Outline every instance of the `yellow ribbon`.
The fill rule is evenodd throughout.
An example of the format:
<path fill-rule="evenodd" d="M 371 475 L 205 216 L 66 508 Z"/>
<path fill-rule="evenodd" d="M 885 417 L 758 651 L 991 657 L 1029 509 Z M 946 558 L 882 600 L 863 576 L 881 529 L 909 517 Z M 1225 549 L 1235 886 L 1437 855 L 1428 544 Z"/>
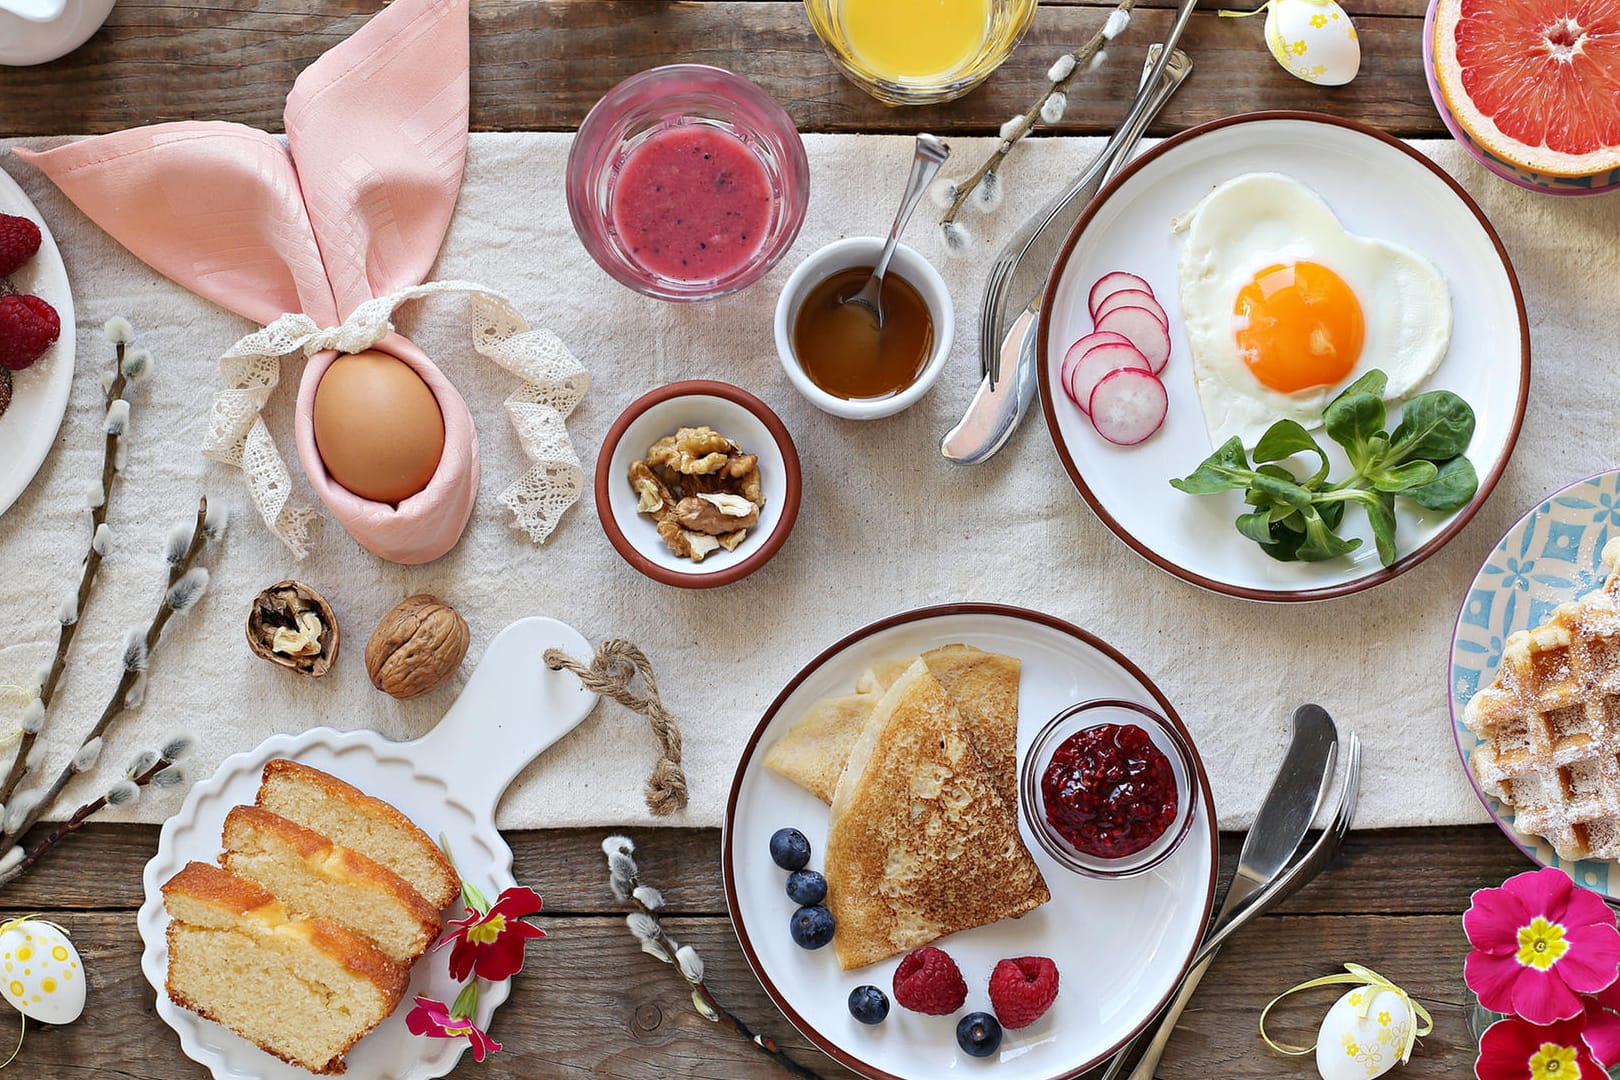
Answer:
<path fill-rule="evenodd" d="M 1414 1023 L 1408 1027 L 1404 1047 L 1399 1060 L 1403 1065 L 1408 1062 L 1417 1038 L 1429 1035 L 1433 1030 L 1433 1020 L 1429 1012 L 1403 989 L 1374 971 L 1358 964 L 1345 963 L 1346 972 L 1314 979 L 1295 986 L 1274 998 L 1262 1012 L 1259 1025 L 1261 1038 L 1273 1050 L 1288 1056 L 1301 1056 L 1313 1052 L 1317 1046 L 1315 1040 L 1308 1046 L 1297 1046 L 1275 1042 L 1266 1032 L 1265 1023 L 1271 1009 L 1285 998 L 1300 991 L 1332 985 L 1351 984 L 1364 986 L 1367 990 L 1392 992 L 1400 998 L 1414 1017 Z M 1359 1006 L 1352 1006 L 1358 1019 L 1366 1020 L 1376 993 L 1367 993 Z"/>

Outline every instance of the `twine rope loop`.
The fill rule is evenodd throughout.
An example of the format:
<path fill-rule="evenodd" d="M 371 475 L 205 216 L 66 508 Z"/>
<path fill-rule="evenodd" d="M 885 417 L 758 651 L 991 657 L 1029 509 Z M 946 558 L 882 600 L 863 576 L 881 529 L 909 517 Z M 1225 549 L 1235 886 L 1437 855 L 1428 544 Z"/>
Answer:
<path fill-rule="evenodd" d="M 658 816 L 666 816 L 686 807 L 688 800 L 687 782 L 682 767 L 682 737 L 679 724 L 661 702 L 656 678 L 649 660 L 639 647 L 626 639 L 610 639 L 599 644 L 588 666 L 556 648 L 545 650 L 544 661 L 549 669 L 571 671 L 588 691 L 607 698 L 647 718 L 660 747 L 660 755 L 645 785 L 645 798 L 649 811 Z M 638 694 L 631 687 L 638 675 L 646 692 Z"/>

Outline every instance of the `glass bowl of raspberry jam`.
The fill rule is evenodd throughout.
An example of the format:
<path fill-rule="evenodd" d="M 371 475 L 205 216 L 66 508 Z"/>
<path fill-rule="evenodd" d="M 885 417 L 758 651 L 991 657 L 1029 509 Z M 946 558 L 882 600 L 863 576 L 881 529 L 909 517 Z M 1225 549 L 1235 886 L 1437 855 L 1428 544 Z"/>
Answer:
<path fill-rule="evenodd" d="M 1093 877 L 1125 877 L 1143 873 L 1169 858 L 1189 834 L 1199 794 L 1193 753 L 1180 729 L 1150 708 L 1125 700 L 1099 699 L 1072 705 L 1043 726 L 1023 759 L 1020 778 L 1020 806 L 1041 848 L 1068 869 Z"/>

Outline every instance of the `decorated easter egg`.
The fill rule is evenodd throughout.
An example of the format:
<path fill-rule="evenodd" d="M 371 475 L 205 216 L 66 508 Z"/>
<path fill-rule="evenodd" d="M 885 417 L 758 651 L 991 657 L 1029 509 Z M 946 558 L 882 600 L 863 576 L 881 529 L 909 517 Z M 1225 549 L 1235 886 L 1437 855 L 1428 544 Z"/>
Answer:
<path fill-rule="evenodd" d="M 1293 76 L 1317 85 L 1336 86 L 1350 82 L 1359 71 L 1360 49 L 1357 33 L 1349 17 L 1334 0 L 1274 0 L 1269 4 L 1265 26 L 1265 36 L 1269 50 L 1278 63 Z"/>
<path fill-rule="evenodd" d="M 86 981 L 80 957 L 66 933 L 54 925 L 35 920 L 23 920 L 7 924 L 0 934 L 0 995 L 26 1016 L 42 1023 L 65 1024 L 79 1018 L 85 1004 Z"/>
<path fill-rule="evenodd" d="M 1316 1064 L 1323 1080 L 1368 1080 L 1383 1075 L 1400 1062 L 1415 1021 L 1405 998 L 1394 991 L 1361 985 L 1344 994 L 1330 1009 L 1322 1022 L 1316 1047 Z"/>

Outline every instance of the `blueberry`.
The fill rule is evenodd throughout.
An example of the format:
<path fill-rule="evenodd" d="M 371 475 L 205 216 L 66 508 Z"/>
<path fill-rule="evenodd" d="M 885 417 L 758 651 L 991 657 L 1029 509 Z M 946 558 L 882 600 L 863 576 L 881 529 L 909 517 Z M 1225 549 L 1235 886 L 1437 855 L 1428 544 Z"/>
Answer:
<path fill-rule="evenodd" d="M 999 1047 L 1003 1036 L 1002 1026 L 994 1016 L 984 1011 L 966 1014 L 959 1022 L 956 1029 L 957 1041 L 964 1052 L 974 1057 L 986 1057 L 995 1053 Z"/>
<path fill-rule="evenodd" d="M 786 894 L 796 903 L 802 905 L 820 905 L 826 896 L 827 888 L 825 877 L 818 872 L 810 870 L 796 870 L 789 875 L 786 885 Z"/>
<path fill-rule="evenodd" d="M 882 1023 L 888 1014 L 890 1007 L 888 998 L 882 990 L 872 985 L 862 985 L 851 991 L 848 1000 L 848 1007 L 852 1016 L 862 1024 L 875 1025 Z"/>
<path fill-rule="evenodd" d="M 792 828 L 784 828 L 776 831 L 770 839 L 770 850 L 773 861 L 782 869 L 791 871 L 801 869 L 807 865 L 810 857 L 810 845 L 807 839 L 799 830 Z"/>
<path fill-rule="evenodd" d="M 793 914 L 790 924 L 790 932 L 796 944 L 805 949 L 818 949 L 828 944 L 834 935 L 835 927 L 834 917 L 825 907 L 815 905 L 801 907 Z"/>

